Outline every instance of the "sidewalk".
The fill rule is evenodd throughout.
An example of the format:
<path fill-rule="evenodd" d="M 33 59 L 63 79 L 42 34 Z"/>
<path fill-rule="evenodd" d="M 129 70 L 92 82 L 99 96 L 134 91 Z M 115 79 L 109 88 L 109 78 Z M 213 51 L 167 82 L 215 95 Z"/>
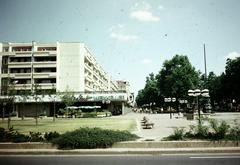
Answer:
<path fill-rule="evenodd" d="M 183 128 L 187 131 L 188 130 L 190 125 L 197 125 L 198 121 L 196 120 L 187 120 L 181 113 L 179 114 L 177 113 L 173 114 L 172 119 L 170 119 L 170 114 L 154 114 L 134 113 L 133 112 L 123 116 L 119 116 L 116 118 L 127 118 L 136 120 L 137 126 L 137 130 L 132 132 L 140 137 L 141 137 L 140 141 L 146 141 L 144 140 L 151 141 L 158 141 L 162 139 L 164 137 L 166 137 L 172 134 L 174 130 L 174 128 Z M 239 124 L 240 122 L 240 113 L 215 113 L 210 116 L 210 118 L 214 118 L 220 120 L 224 120 L 229 124 L 233 124 L 235 119 Z M 154 123 L 154 125 L 153 129 L 142 129 L 141 125 L 141 121 L 145 115 L 148 118 L 150 122 Z"/>

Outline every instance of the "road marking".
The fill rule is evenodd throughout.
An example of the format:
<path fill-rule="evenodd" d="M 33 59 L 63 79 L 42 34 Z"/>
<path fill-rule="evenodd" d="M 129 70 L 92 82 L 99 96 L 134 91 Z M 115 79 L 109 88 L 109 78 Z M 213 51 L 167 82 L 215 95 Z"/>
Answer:
<path fill-rule="evenodd" d="M 234 158 L 240 159 L 240 156 L 207 156 L 205 157 L 190 157 L 190 159 L 236 159 Z"/>

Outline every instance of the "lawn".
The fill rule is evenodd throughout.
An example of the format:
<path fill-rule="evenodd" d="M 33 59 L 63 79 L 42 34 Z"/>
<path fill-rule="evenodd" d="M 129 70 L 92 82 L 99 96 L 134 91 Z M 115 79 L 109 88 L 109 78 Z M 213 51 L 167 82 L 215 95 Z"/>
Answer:
<path fill-rule="evenodd" d="M 38 126 L 35 125 L 35 119 L 31 118 L 27 118 L 23 120 L 19 119 L 12 119 L 11 124 L 13 126 L 14 130 L 18 131 L 21 133 L 29 133 L 30 131 L 35 132 L 45 132 L 56 131 L 60 133 L 63 133 L 67 131 L 71 131 L 77 129 L 81 127 L 97 127 L 105 129 L 118 130 L 123 130 L 134 131 L 136 128 L 136 124 L 135 120 L 131 119 L 122 119 L 107 117 L 109 118 L 79 118 L 71 119 L 57 118 L 55 122 L 53 122 L 52 118 L 47 118 L 39 119 Z M 5 121 L 0 120 L 0 127 L 7 128 L 7 119 L 3 120 Z"/>

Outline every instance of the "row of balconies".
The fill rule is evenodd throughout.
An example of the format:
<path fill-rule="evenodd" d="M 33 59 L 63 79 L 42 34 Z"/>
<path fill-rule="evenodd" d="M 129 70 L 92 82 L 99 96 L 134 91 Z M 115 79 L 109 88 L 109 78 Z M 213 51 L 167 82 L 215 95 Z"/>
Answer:
<path fill-rule="evenodd" d="M 36 83 L 39 89 L 49 89 L 56 88 L 56 83 Z M 31 84 L 15 84 L 14 87 L 15 90 L 31 90 L 32 86 Z"/>
<path fill-rule="evenodd" d="M 38 51 L 33 52 L 31 51 L 23 51 L 21 52 L 4 52 L 0 53 L 4 56 L 17 57 L 33 57 L 31 56 L 36 57 L 48 57 L 55 56 L 57 55 L 57 51 L 42 51 L 44 52 Z"/>
<path fill-rule="evenodd" d="M 8 68 L 24 68 L 31 67 L 32 64 L 33 66 L 33 68 L 42 68 L 51 67 L 55 67 L 56 69 L 57 65 L 56 62 L 52 61 L 47 61 L 49 62 L 31 62 L 33 63 L 29 62 L 9 62 L 8 64 Z"/>
<path fill-rule="evenodd" d="M 32 74 L 30 73 L 10 73 L 8 74 L 1 74 L 1 77 L 4 78 L 10 77 L 11 78 L 30 78 Z M 45 73 L 33 73 L 33 78 L 56 78 L 56 72 L 47 72 Z"/>
<path fill-rule="evenodd" d="M 45 45 L 47 46 L 36 46 L 35 44 L 34 48 L 32 44 L 27 44 L 23 43 L 25 44 L 22 44 L 18 45 L 20 44 L 11 45 L 3 47 L 3 52 L 31 52 L 33 51 L 42 52 L 57 51 L 57 47 L 53 45 L 49 46 Z"/>

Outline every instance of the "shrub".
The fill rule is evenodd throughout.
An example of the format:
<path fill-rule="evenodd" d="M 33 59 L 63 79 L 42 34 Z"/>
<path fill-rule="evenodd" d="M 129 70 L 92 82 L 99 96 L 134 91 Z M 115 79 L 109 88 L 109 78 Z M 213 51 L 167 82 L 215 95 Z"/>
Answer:
<path fill-rule="evenodd" d="M 195 136 L 201 138 L 207 138 L 209 130 L 209 128 L 205 125 L 203 125 L 203 122 L 202 122 L 198 123 L 198 124 L 195 129 Z"/>
<path fill-rule="evenodd" d="M 4 142 L 6 138 L 6 133 L 4 128 L 0 128 L 0 142 Z"/>
<path fill-rule="evenodd" d="M 185 137 L 190 138 L 206 139 L 208 137 L 209 131 L 208 127 L 207 126 L 203 124 L 203 120 L 200 120 L 200 124 L 199 122 L 197 126 L 193 125 L 190 125 L 190 129 L 187 133 L 186 131 Z"/>
<path fill-rule="evenodd" d="M 65 133 L 63 134 L 58 138 L 53 141 L 53 144 L 55 144 L 61 149 L 83 149 L 90 148 L 88 149 L 97 148 L 107 148 L 112 146 L 114 142 L 127 141 L 134 140 L 138 138 L 137 136 L 126 131 L 121 131 L 105 130 L 98 128 L 81 128 L 74 131 Z"/>
<path fill-rule="evenodd" d="M 7 131 L 3 128 L 0 128 L 0 142 L 17 142 L 15 143 L 21 142 L 25 142 L 29 141 L 30 137 L 26 135 L 22 134 L 18 133 L 20 132 L 15 131 L 14 132 L 12 127 L 9 131 Z"/>
<path fill-rule="evenodd" d="M 29 142 L 30 140 L 30 136 L 22 134 L 16 131 L 17 132 L 13 132 L 11 135 L 11 139 L 8 140 L 12 140 L 10 141 L 16 143 L 25 142 Z"/>
<path fill-rule="evenodd" d="M 59 137 L 61 135 L 57 132 L 55 131 L 53 132 L 46 132 L 44 135 L 44 139 L 48 142 L 50 142 Z"/>
<path fill-rule="evenodd" d="M 166 138 L 166 140 L 184 140 L 185 133 L 184 128 L 175 128 L 174 131 L 174 133 Z"/>
<path fill-rule="evenodd" d="M 32 132 L 28 133 L 30 134 L 30 141 L 33 142 L 40 142 L 44 141 L 42 134 L 39 132 Z"/>
<path fill-rule="evenodd" d="M 209 120 L 210 125 L 214 132 L 213 132 L 212 136 L 214 136 L 211 138 L 219 140 L 220 139 L 224 139 L 229 130 L 230 126 L 224 121 L 221 121 L 219 125 L 219 122 L 217 120 L 213 119 Z"/>
<path fill-rule="evenodd" d="M 230 128 L 229 134 L 226 135 L 226 138 L 227 140 L 240 141 L 240 128 L 239 123 L 237 123 L 236 119 L 234 122 L 234 126 Z"/>
<path fill-rule="evenodd" d="M 93 118 L 97 117 L 97 115 L 94 111 L 93 113 L 84 113 L 82 117 L 85 118 Z"/>

